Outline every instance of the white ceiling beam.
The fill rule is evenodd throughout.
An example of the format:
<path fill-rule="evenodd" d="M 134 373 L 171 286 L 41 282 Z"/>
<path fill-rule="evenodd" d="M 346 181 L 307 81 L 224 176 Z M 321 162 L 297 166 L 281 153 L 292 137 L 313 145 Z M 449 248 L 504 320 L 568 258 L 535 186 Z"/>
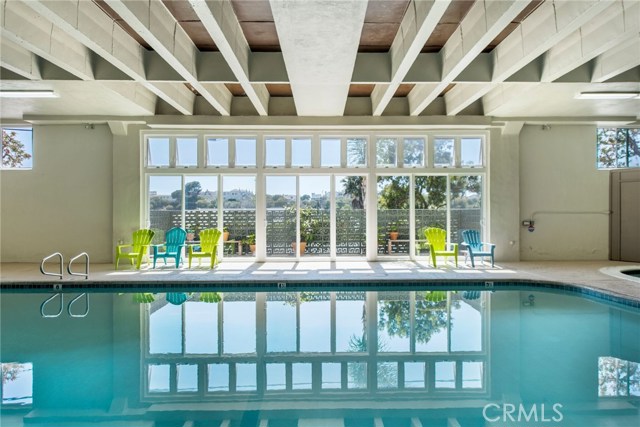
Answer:
<path fill-rule="evenodd" d="M 519 27 L 503 40 L 493 51 L 494 65 L 492 84 L 472 86 L 468 85 L 457 85 L 444 95 L 448 115 L 455 115 L 489 92 L 497 83 L 501 83 L 539 56 L 560 42 L 579 28 L 600 14 L 613 3 L 613 0 L 585 0 L 579 1 L 547 0 L 524 20 Z"/>
<path fill-rule="evenodd" d="M 394 39 L 390 49 L 391 61 L 391 80 L 389 84 L 380 84 L 375 86 L 372 92 L 371 97 L 373 115 L 378 117 L 382 114 L 421 51 L 451 2 L 450 0 L 438 0 L 432 1 L 412 0 L 401 22 L 400 28 Z"/>
<path fill-rule="evenodd" d="M 34 53 L 15 43 L 10 41 L 5 37 L 0 37 L 0 66 L 13 72 L 29 80 L 40 80 L 42 79 L 37 61 L 37 57 Z"/>
<path fill-rule="evenodd" d="M 2 12 L 0 26 L 3 39 L 8 38 L 28 50 L 68 72 L 85 81 L 90 81 L 94 80 L 91 62 L 91 51 L 84 45 L 64 32 L 58 27 L 21 2 L 10 1 L 0 5 Z M 108 82 L 104 81 L 101 85 L 116 93 L 125 100 L 134 104 L 151 115 L 155 113 L 155 97 L 151 92 L 135 83 L 131 82 Z"/>
<path fill-rule="evenodd" d="M 197 60 L 198 49 L 164 4 L 159 0 L 142 1 L 130 0 L 106 0 L 107 4 L 117 13 L 170 65 L 223 116 L 229 116 L 231 112 L 231 104 L 232 96 L 228 89 L 222 83 L 206 86 L 200 83 L 197 76 Z"/>
<path fill-rule="evenodd" d="M 121 28 L 114 20 L 109 17 L 92 1 L 79 1 L 67 0 L 63 1 L 29 0 L 26 4 L 44 17 L 51 21 L 72 37 L 111 63 L 140 84 L 165 101 L 182 114 L 189 115 L 193 114 L 195 95 L 181 83 L 173 83 L 161 86 L 146 80 L 144 62 L 144 48 Z"/>
<path fill-rule="evenodd" d="M 235 14 L 230 0 L 216 1 L 190 0 L 191 5 L 241 85 L 247 96 L 251 100 L 259 115 L 267 117 L 270 94 L 264 84 L 251 84 L 249 77 L 249 59 L 251 51 L 238 20 Z"/>
<path fill-rule="evenodd" d="M 84 45 L 68 35 L 50 21 L 37 13 L 22 2 L 1 0 L 0 5 L 1 11 L 0 34 L 3 38 L 7 38 L 82 80 L 94 80 L 91 64 L 91 57 L 90 50 Z"/>
<path fill-rule="evenodd" d="M 597 57 L 594 62 L 594 69 L 592 75 L 592 82 L 597 83 L 604 82 L 622 73 L 640 65 L 640 34 L 636 34 L 636 37 L 631 39 L 615 48 L 604 53 Z"/>
<path fill-rule="evenodd" d="M 367 0 L 270 0 L 271 7 L 295 103 L 297 114 L 301 116 L 339 116 L 343 115 L 346 104 L 368 2 Z"/>
<path fill-rule="evenodd" d="M 546 52 L 544 56 L 544 65 L 542 77 L 542 82 L 552 82 L 594 58 L 608 51 L 623 42 L 637 36 L 640 26 L 640 1 L 625 1 L 619 0 L 610 6 L 597 18 L 586 24 Z"/>
<path fill-rule="evenodd" d="M 507 26 L 520 13 L 528 6 L 530 0 L 478 0 L 473 5 L 455 32 L 445 44 L 442 50 L 443 63 L 441 80 L 436 86 L 417 84 L 408 95 L 410 115 L 418 115 L 446 89 L 449 84 L 469 66 L 472 62 Z"/>

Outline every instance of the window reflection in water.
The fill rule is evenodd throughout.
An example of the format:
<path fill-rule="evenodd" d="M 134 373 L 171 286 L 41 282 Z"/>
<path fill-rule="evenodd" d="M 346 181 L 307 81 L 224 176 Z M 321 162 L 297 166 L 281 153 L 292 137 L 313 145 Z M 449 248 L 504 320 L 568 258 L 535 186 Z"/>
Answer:
<path fill-rule="evenodd" d="M 160 298 L 148 309 L 148 315 L 147 392 L 149 398 L 175 395 L 185 399 L 191 394 L 199 399 L 233 393 L 305 393 L 366 392 L 375 391 L 399 393 L 406 392 L 440 393 L 446 391 L 482 393 L 486 388 L 484 315 L 486 294 L 467 299 L 465 292 L 429 291 L 400 291 L 374 292 L 333 292 L 220 293 L 220 302 L 208 303 L 198 302 L 197 292 L 187 302 L 179 306 L 168 304 Z"/>

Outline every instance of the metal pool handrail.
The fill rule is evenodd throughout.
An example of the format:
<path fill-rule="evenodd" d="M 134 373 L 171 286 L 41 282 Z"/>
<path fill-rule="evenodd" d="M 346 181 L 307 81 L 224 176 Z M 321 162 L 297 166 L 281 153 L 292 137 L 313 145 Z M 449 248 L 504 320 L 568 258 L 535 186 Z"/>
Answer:
<path fill-rule="evenodd" d="M 89 278 L 89 257 L 88 253 L 84 252 L 82 252 L 76 256 L 71 259 L 70 260 L 68 264 L 67 269 L 68 273 L 73 276 L 84 276 L 85 280 Z M 85 272 L 83 273 L 76 273 L 72 272 L 71 267 L 72 263 L 76 260 L 84 256 L 85 258 Z"/>
<path fill-rule="evenodd" d="M 82 318 L 87 316 L 89 312 L 90 307 L 89 300 L 89 294 L 87 293 L 82 293 L 77 296 L 69 302 L 67 309 L 67 311 L 70 317 Z M 73 304 L 81 298 L 84 296 L 85 298 L 85 309 L 84 313 L 78 314 L 73 314 L 71 310 Z"/>
<path fill-rule="evenodd" d="M 58 317 L 62 314 L 64 307 L 64 297 L 62 293 L 57 293 L 55 294 L 54 294 L 43 302 L 40 307 L 40 312 L 42 317 L 45 318 L 54 318 Z M 59 311 L 55 314 L 45 314 L 44 310 L 46 305 L 52 301 L 55 297 L 59 296 L 60 298 L 60 304 Z"/>
<path fill-rule="evenodd" d="M 53 276 L 58 276 L 60 280 L 61 279 L 63 278 L 63 266 L 64 262 L 63 259 L 63 255 L 59 252 L 55 252 L 48 256 L 43 258 L 40 267 L 41 274 Z M 45 272 L 44 267 L 45 262 L 52 258 L 58 256 L 59 258 L 59 273 Z"/>

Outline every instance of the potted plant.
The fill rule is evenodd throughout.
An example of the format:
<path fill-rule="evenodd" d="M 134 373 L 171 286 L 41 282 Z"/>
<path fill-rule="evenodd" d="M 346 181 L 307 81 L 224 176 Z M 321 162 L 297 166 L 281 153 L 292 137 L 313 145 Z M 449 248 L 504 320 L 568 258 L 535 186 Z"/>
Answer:
<path fill-rule="evenodd" d="M 296 249 L 300 255 L 304 254 L 308 245 L 309 244 L 315 241 L 319 226 L 320 226 L 319 220 L 313 216 L 313 210 L 310 208 L 304 208 L 300 210 L 300 243 L 299 247 L 295 239 L 295 234 L 292 238 L 292 242 L 291 246 L 295 253 Z"/>
<path fill-rule="evenodd" d="M 186 240 L 190 242 L 195 240 L 195 231 L 192 229 L 187 229 L 186 232 L 187 230 Z"/>
<path fill-rule="evenodd" d="M 389 236 L 390 240 L 398 240 L 399 235 L 398 228 L 397 224 L 395 222 L 391 222 L 390 224 L 389 222 L 388 228 Z"/>
<path fill-rule="evenodd" d="M 229 230 L 227 226 L 223 227 L 223 241 L 225 241 L 226 242 L 229 238 Z"/>
<path fill-rule="evenodd" d="M 243 243 L 248 245 L 250 250 L 252 254 L 254 254 L 256 249 L 255 234 L 256 233 L 253 233 L 248 235 L 243 239 Z"/>

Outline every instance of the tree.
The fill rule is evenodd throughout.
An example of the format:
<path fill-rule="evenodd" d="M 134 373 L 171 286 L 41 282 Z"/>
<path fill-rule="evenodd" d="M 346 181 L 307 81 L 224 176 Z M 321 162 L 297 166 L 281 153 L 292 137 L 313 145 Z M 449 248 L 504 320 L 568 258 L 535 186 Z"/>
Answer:
<path fill-rule="evenodd" d="M 446 299 L 442 301 L 438 301 L 420 300 L 416 299 L 415 306 L 414 325 L 415 337 L 416 343 L 427 343 L 431 338 L 435 334 L 447 326 Z M 410 336 L 411 328 L 411 321 L 410 302 L 407 300 L 398 300 L 394 301 L 385 301 L 380 304 L 378 324 L 379 329 L 385 328 L 389 336 L 394 336 L 405 338 Z M 452 301 L 452 306 L 456 307 L 460 305 L 458 301 Z"/>
<path fill-rule="evenodd" d="M 185 210 L 193 210 L 197 208 L 198 198 L 202 190 L 201 185 L 199 181 L 190 181 L 185 186 Z M 182 194 L 182 190 L 177 190 L 173 192 L 172 191 L 171 196 L 174 200 L 174 207 L 179 208 L 181 204 Z"/>
<path fill-rule="evenodd" d="M 2 133 L 3 140 L 2 145 L 2 165 L 5 167 L 18 167 L 22 165 L 23 161 L 31 158 L 32 156 L 25 151 L 25 146 L 17 137 L 16 131 L 6 132 L 3 128 Z"/>

